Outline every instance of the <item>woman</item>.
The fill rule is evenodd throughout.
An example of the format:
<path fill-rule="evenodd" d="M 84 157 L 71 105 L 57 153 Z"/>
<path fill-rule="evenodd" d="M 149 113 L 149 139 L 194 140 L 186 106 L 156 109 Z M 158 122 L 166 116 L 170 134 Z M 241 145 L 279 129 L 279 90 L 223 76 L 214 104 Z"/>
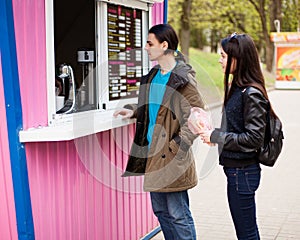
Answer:
<path fill-rule="evenodd" d="M 126 105 L 124 109 L 117 110 L 113 116 L 121 115 L 125 118 L 136 117 L 136 131 L 127 166 L 124 176 L 145 174 L 144 181 L 144 190 L 150 192 L 153 210 L 159 221 L 166 240 L 187 239 L 196 239 L 194 223 L 189 207 L 189 199 L 187 190 L 197 185 L 197 179 L 194 158 L 190 147 L 197 135 L 192 134 L 187 125 L 187 120 L 191 107 L 198 107 L 203 108 L 204 104 L 197 89 L 195 78 L 195 73 L 191 67 L 186 64 L 181 53 L 177 51 L 178 43 L 178 38 L 173 28 L 167 24 L 160 24 L 152 27 L 149 32 L 145 48 L 151 61 L 157 61 L 158 65 L 152 68 L 148 74 L 142 78 L 139 92 L 138 105 Z"/>
<path fill-rule="evenodd" d="M 224 38 L 221 42 L 221 56 L 219 62 L 221 64 L 224 74 L 224 101 L 221 128 L 212 130 L 205 130 L 197 129 L 204 142 L 213 145 L 218 143 L 219 153 L 219 162 L 223 166 L 225 174 L 227 178 L 227 193 L 230 210 L 236 232 L 237 238 L 240 240 L 260 239 L 256 218 L 255 192 L 259 186 L 261 174 L 261 169 L 257 159 L 257 151 L 263 144 L 266 125 L 266 120 L 267 110 L 269 106 L 268 96 L 265 87 L 264 78 L 261 69 L 258 54 L 254 43 L 250 36 L 246 34 L 238 34 L 234 33 L 230 37 Z M 229 75 L 232 75 L 232 81 L 229 80 Z M 271 115 L 275 113 L 270 108 Z"/>

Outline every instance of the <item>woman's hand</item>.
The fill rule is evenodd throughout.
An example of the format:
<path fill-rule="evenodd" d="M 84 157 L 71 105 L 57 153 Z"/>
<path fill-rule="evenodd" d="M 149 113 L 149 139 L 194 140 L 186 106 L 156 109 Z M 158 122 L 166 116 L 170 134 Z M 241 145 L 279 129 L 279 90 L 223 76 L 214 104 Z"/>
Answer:
<path fill-rule="evenodd" d="M 113 115 L 114 117 L 118 117 L 116 116 L 121 115 L 122 117 L 122 119 L 128 119 L 132 117 L 134 112 L 133 111 L 133 110 L 122 108 L 124 109 L 116 110 Z"/>
<path fill-rule="evenodd" d="M 202 130 L 209 130 L 213 128 L 211 122 L 210 114 L 201 108 L 197 107 L 193 107 L 192 109 L 191 107 L 190 114 L 188 120 L 188 126 L 190 130 L 193 134 L 195 134 L 199 135 Z"/>
<path fill-rule="evenodd" d="M 216 145 L 212 143 L 211 144 L 210 139 L 211 135 L 213 130 L 200 130 L 199 133 L 201 140 L 205 143 L 211 145 Z"/>

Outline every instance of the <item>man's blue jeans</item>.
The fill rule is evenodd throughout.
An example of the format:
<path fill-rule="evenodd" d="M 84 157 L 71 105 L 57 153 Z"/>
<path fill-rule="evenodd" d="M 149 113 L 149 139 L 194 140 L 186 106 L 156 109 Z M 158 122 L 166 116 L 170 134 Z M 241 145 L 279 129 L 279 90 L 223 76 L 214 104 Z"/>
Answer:
<path fill-rule="evenodd" d="M 259 240 L 260 238 L 257 225 L 256 218 L 255 192 L 259 186 L 261 174 L 261 169 L 259 164 L 254 164 L 249 166 L 241 168 L 230 168 L 224 167 L 224 171 L 227 177 L 227 193 L 230 210 L 231 214 L 234 224 L 237 236 L 239 240 Z"/>
<path fill-rule="evenodd" d="M 170 192 L 166 193 L 162 192 L 151 192 L 150 194 L 151 196 L 152 206 L 154 213 L 157 217 L 161 226 L 165 240 L 196 240 L 196 233 L 194 223 L 189 207 L 189 199 L 187 191 L 181 191 L 179 192 Z"/>

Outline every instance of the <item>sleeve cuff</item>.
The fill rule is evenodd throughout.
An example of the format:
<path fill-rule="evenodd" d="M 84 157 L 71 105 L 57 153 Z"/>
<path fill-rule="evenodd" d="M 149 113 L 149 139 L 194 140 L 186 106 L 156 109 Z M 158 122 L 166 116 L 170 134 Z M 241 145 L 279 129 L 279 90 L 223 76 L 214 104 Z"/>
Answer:
<path fill-rule="evenodd" d="M 211 143 L 219 143 L 221 139 L 221 133 L 220 129 L 215 129 L 211 134 L 210 139 Z"/>

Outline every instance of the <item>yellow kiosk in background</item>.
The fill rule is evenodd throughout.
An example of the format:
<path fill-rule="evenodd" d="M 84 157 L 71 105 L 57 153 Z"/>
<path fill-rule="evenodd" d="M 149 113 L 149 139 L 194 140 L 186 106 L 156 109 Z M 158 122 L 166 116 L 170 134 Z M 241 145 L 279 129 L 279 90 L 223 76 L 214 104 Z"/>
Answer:
<path fill-rule="evenodd" d="M 275 45 L 275 65 L 276 77 L 275 88 L 280 89 L 300 89 L 300 32 L 272 32 L 271 35 L 271 41 L 273 41 Z"/>

